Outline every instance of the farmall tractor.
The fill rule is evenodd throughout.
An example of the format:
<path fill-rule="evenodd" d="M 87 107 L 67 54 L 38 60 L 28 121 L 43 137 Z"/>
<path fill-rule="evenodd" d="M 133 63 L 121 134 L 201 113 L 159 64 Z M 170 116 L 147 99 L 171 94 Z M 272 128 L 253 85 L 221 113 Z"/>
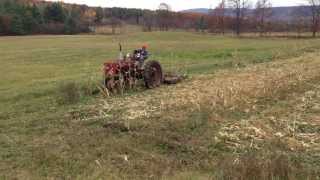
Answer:
<path fill-rule="evenodd" d="M 144 46 L 139 50 L 134 50 L 133 54 L 128 54 L 124 57 L 122 53 L 122 48 L 120 44 L 120 54 L 118 60 L 111 62 L 106 62 L 103 67 L 104 83 L 105 88 L 107 88 L 109 92 L 115 93 L 117 92 L 121 92 L 125 89 L 130 89 L 136 86 L 139 80 L 143 80 L 146 87 L 150 89 L 160 86 L 164 79 L 163 71 L 160 63 L 154 60 L 150 60 L 146 61 L 148 59 L 149 55 L 146 49 L 148 47 Z"/>

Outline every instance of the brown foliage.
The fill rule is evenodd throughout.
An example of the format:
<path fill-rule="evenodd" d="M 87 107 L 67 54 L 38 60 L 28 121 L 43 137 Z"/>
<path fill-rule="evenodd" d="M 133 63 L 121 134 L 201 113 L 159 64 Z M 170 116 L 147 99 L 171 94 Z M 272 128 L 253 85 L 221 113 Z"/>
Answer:
<path fill-rule="evenodd" d="M 5 15 L 1 15 L 0 18 L 0 34 L 7 34 L 5 33 L 9 32 L 9 31 L 11 25 L 12 17 L 10 16 Z"/>

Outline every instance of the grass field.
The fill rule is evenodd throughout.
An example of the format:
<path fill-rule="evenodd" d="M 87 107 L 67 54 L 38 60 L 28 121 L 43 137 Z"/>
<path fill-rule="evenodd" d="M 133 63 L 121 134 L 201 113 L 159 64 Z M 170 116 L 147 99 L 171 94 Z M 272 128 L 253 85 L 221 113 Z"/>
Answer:
<path fill-rule="evenodd" d="M 265 179 L 272 177 L 283 179 L 303 179 L 307 177 L 319 178 L 320 160 L 320 130 L 319 87 L 320 43 L 318 39 L 253 38 L 233 38 L 181 32 L 151 32 L 113 36 L 91 35 L 67 36 L 46 36 L 0 37 L 0 133 L 0 179 L 51 179 L 119 179 L 123 178 L 138 179 L 206 179 L 210 177 L 221 179 L 229 179 L 228 175 L 245 178 L 249 176 Z M 129 51 L 147 43 L 154 59 L 159 60 L 167 71 L 179 71 L 189 74 L 189 79 L 176 86 L 164 86 L 158 89 L 138 92 L 131 92 L 122 96 L 103 98 L 99 95 L 87 95 L 86 89 L 95 88 L 95 84 L 101 80 L 101 66 L 104 61 L 117 58 L 118 41 Z M 82 96 L 75 103 L 61 102 L 61 87 L 71 82 L 75 83 Z"/>

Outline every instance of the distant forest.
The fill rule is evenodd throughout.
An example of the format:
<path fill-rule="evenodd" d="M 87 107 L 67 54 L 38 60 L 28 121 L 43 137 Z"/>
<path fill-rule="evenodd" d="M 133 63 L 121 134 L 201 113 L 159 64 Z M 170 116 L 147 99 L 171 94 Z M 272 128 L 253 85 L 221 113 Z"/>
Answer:
<path fill-rule="evenodd" d="M 90 27 L 104 23 L 109 24 L 117 24 L 121 21 L 130 22 L 131 17 L 139 17 L 143 15 L 144 10 L 133 9 L 113 8 L 103 9 L 99 7 L 94 8 L 83 5 L 67 4 L 59 2 L 50 2 L 30 0 L 0 0 L 0 34 L 5 35 L 15 35 L 38 34 L 73 34 L 90 31 Z M 104 17 L 109 21 L 111 22 L 105 22 Z"/>
<path fill-rule="evenodd" d="M 222 34 L 232 32 L 238 35 L 244 32 L 253 32 L 262 35 L 272 32 L 295 32 L 299 35 L 305 32 L 311 32 L 315 38 L 319 29 L 320 19 L 320 4 L 312 4 L 298 8 L 291 14 L 288 14 L 291 18 L 287 21 L 271 17 L 273 9 L 269 0 L 259 0 L 253 9 L 249 9 L 250 5 L 246 4 L 247 0 L 222 0 L 216 8 L 209 10 L 207 14 L 191 12 L 173 12 L 168 4 L 161 3 L 157 11 L 138 9 L 90 7 L 84 5 L 68 4 L 60 2 L 50 2 L 35 0 L 0 0 L 0 35 L 17 35 L 40 34 L 74 34 L 92 32 L 97 26 L 110 26 L 112 29 L 112 33 L 115 33 L 114 29 L 120 27 L 124 24 L 131 24 L 141 26 L 144 31 L 151 31 L 155 30 L 166 31 L 170 29 L 179 29 Z"/>

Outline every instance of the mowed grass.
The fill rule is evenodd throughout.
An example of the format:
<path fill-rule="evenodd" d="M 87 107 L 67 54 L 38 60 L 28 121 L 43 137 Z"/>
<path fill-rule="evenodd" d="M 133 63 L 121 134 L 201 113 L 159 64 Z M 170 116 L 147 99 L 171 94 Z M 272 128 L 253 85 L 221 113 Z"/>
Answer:
<path fill-rule="evenodd" d="M 123 175 L 130 177 L 130 173 L 137 173 L 135 177 L 143 177 L 146 166 L 133 172 L 134 166 L 115 168 L 114 164 L 107 161 L 119 161 L 119 159 L 108 159 L 112 156 L 105 156 L 103 152 L 121 151 L 122 154 L 130 153 L 132 147 L 137 145 L 132 142 L 127 142 L 127 138 L 119 138 L 120 134 L 112 134 L 108 141 L 103 140 L 109 135 L 101 133 L 101 121 L 92 121 L 75 125 L 69 115 L 69 111 L 89 105 L 95 105 L 101 96 L 82 97 L 77 104 L 68 105 L 59 103 L 60 94 L 59 86 L 66 82 L 74 82 L 84 85 L 98 83 L 101 79 L 101 66 L 106 60 L 115 59 L 118 55 L 118 43 L 121 42 L 127 52 L 144 44 L 148 45 L 153 59 L 159 60 L 166 70 L 174 70 L 186 72 L 192 76 L 196 76 L 218 72 L 223 69 L 229 69 L 234 70 L 255 64 L 301 56 L 305 53 L 316 51 L 320 48 L 319 40 L 303 39 L 292 39 L 236 38 L 215 36 L 182 32 L 154 32 L 150 33 L 133 33 L 125 35 L 111 36 L 94 35 L 64 36 L 42 36 L 0 37 L 0 71 L 1 75 L 0 84 L 0 175 L 5 178 L 31 179 L 47 177 L 60 178 L 99 177 L 108 174 L 117 176 L 122 173 L 129 173 Z M 166 170 L 156 167 L 150 167 L 150 171 L 157 175 L 162 174 L 155 169 Z M 168 160 L 161 155 L 158 160 L 162 166 L 168 164 L 160 162 Z M 167 148 L 165 143 L 162 148 L 165 152 Z M 89 113 L 84 110 L 80 115 Z M 131 95 L 125 95 L 125 97 L 116 97 L 121 99 Z M 118 115 L 121 116 L 121 109 L 119 109 Z M 117 147 L 113 144 L 122 144 Z M 182 164 L 175 164 L 176 167 Z M 104 172 L 98 169 L 103 168 Z M 84 132 L 87 136 L 83 137 Z"/>

